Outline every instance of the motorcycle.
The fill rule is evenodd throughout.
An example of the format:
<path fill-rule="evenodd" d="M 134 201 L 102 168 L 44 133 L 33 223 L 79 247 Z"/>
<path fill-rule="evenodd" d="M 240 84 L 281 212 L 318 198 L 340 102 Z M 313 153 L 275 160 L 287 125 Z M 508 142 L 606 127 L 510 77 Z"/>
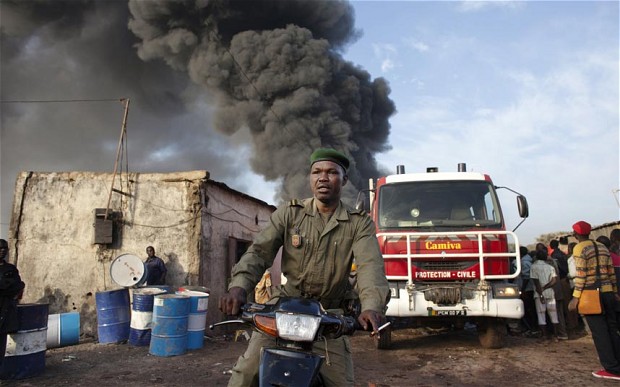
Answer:
<path fill-rule="evenodd" d="M 363 329 L 355 317 L 337 315 L 324 310 L 319 302 L 315 300 L 299 298 L 283 297 L 274 304 L 265 304 L 247 303 L 241 309 L 240 318 L 221 322 L 210 325 L 210 329 L 229 324 L 243 324 L 248 325 L 261 332 L 276 339 L 275 347 L 261 349 L 259 368 L 259 386 L 293 386 L 297 387 L 321 385 L 319 370 L 324 361 L 325 357 L 312 352 L 312 347 L 314 342 L 337 338 L 343 335 L 351 335 L 357 330 Z"/>

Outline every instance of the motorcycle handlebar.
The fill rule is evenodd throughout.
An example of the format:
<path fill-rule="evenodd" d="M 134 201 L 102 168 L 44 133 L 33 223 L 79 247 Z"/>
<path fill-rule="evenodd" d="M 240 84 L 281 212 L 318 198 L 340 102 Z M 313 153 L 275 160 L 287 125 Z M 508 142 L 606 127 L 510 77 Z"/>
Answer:
<path fill-rule="evenodd" d="M 253 325 L 253 316 L 257 313 L 268 313 L 272 311 L 273 305 L 260 304 L 254 303 L 247 303 L 242 305 L 236 319 L 223 321 L 209 325 L 209 329 L 212 330 L 216 327 L 231 324 L 240 324 Z M 324 323 L 340 325 L 340 335 L 353 335 L 358 330 L 365 330 L 356 318 L 351 316 L 338 315 L 327 312 L 323 315 Z"/>
<path fill-rule="evenodd" d="M 363 328 L 357 319 L 351 316 L 342 316 L 343 322 L 343 335 L 352 335 L 358 330 L 364 330 Z"/>

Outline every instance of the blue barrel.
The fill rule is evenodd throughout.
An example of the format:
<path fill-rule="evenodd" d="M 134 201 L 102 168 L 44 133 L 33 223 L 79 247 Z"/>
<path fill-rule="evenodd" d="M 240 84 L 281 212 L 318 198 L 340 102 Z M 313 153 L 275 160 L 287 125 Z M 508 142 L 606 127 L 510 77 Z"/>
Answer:
<path fill-rule="evenodd" d="M 174 294 L 164 294 L 154 296 L 152 328 L 149 353 L 158 356 L 172 356 L 184 354 L 187 349 L 187 331 L 190 306 L 190 297 Z"/>
<path fill-rule="evenodd" d="M 79 312 L 68 312 L 70 313 L 50 314 L 48 317 L 47 342 L 47 348 L 53 348 L 79 344 L 80 326 L 80 316 Z"/>
<path fill-rule="evenodd" d="M 74 345 L 79 343 L 80 329 L 80 316 L 79 312 L 71 312 L 67 313 L 60 313 L 60 335 L 59 340 L 60 346 Z"/>
<path fill-rule="evenodd" d="M 152 320 L 154 296 L 160 294 L 165 294 L 166 290 L 155 287 L 145 287 L 132 290 L 132 309 L 129 336 L 128 343 L 135 346 L 149 346 L 151 338 Z"/>
<path fill-rule="evenodd" d="M 4 380 L 21 379 L 41 375 L 45 369 L 45 360 L 47 333 L 48 312 L 49 308 L 48 304 L 20 304 L 17 309 L 17 314 L 19 323 L 17 332 L 9 334 L 7 338 L 7 344 L 4 360 L 0 369 L 0 379 Z"/>
<path fill-rule="evenodd" d="M 190 297 L 190 308 L 188 320 L 188 341 L 187 350 L 203 348 L 204 340 L 204 336 L 206 323 L 209 293 L 190 290 L 178 291 L 177 294 L 188 296 Z"/>
<path fill-rule="evenodd" d="M 130 309 L 129 292 L 127 288 L 96 293 L 96 300 L 98 328 L 99 343 L 103 344 L 108 343 L 120 343 L 128 340 L 130 327 Z"/>

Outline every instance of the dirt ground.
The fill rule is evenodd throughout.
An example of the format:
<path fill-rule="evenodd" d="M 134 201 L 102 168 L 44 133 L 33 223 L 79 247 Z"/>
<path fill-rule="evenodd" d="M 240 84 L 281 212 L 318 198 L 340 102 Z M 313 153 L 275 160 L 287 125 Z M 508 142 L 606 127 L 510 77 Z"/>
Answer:
<path fill-rule="evenodd" d="M 615 381 L 596 379 L 590 373 L 600 368 L 591 337 L 585 336 L 559 342 L 509 335 L 506 348 L 493 350 L 480 347 L 475 331 L 467 330 L 437 333 L 424 330 L 405 329 L 392 332 L 392 349 L 378 351 L 366 332 L 357 332 L 352 338 L 356 380 L 356 386 L 488 386 L 615 385 Z M 99 344 L 93 341 L 67 347 L 46 350 L 46 369 L 43 375 L 17 381 L 2 381 L 3 386 L 225 386 L 229 377 L 229 371 L 246 346 L 245 340 L 234 341 L 230 336 L 219 335 L 206 338 L 204 347 L 176 357 L 156 357 L 148 354 L 148 347 L 137 347 L 126 344 Z"/>

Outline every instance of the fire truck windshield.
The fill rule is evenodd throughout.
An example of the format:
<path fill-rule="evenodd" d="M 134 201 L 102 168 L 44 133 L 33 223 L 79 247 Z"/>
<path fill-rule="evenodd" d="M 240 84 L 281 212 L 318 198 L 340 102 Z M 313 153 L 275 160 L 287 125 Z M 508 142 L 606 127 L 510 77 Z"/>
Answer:
<path fill-rule="evenodd" d="M 494 189 L 491 184 L 485 181 L 468 181 L 426 181 L 395 183 L 381 186 L 378 197 L 378 220 L 380 228 L 423 228 L 432 227 L 469 228 L 476 227 L 493 228 L 500 227 L 502 223 L 501 209 Z"/>

